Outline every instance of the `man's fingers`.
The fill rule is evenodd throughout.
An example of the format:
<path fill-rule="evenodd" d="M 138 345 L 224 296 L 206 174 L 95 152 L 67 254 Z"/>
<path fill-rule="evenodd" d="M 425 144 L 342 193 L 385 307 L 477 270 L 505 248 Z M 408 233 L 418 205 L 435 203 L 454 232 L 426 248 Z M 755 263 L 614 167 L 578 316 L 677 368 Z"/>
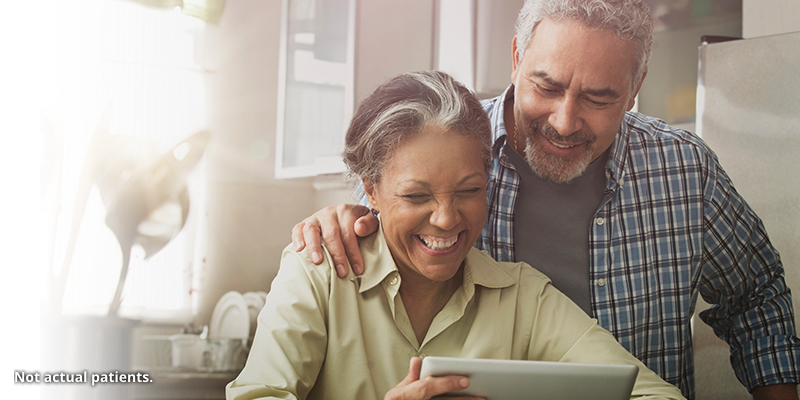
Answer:
<path fill-rule="evenodd" d="M 356 234 L 360 237 L 364 237 L 376 232 L 379 226 L 379 222 L 378 218 L 371 213 L 367 213 L 356 220 L 354 228 Z"/>
<path fill-rule="evenodd" d="M 357 237 L 366 237 L 376 232 L 379 227 L 379 220 L 371 213 L 367 212 L 366 214 L 356 219 L 353 230 L 355 234 L 351 241 L 350 238 L 345 239 L 345 250 L 347 254 L 347 258 L 350 260 L 353 271 L 356 275 L 361 275 L 364 271 L 364 266 L 363 259 L 358 244 Z"/>
<path fill-rule="evenodd" d="M 351 268 L 356 275 L 361 275 L 364 271 L 362 254 L 361 254 L 358 240 L 356 235 L 350 232 L 343 230 L 342 233 L 342 238 L 344 249 L 343 249 L 346 256 L 346 260 L 350 261 Z M 338 271 L 338 264 L 337 269 Z"/>
<path fill-rule="evenodd" d="M 341 278 L 346 277 L 348 273 L 346 251 L 346 242 L 343 246 L 344 234 L 344 229 L 340 229 L 335 225 L 327 229 L 323 229 L 322 238 L 333 261 L 337 275 Z"/>
<path fill-rule="evenodd" d="M 293 227 L 291 236 L 293 245 L 295 251 L 302 251 L 305 247 L 305 243 L 303 235 L 303 229 L 305 225 L 305 222 L 300 222 Z"/>
<path fill-rule="evenodd" d="M 344 278 L 348 273 L 348 259 L 355 274 L 361 275 L 364 271 L 363 258 L 359 249 L 357 232 L 363 232 L 358 236 L 367 236 L 375 232 L 378 227 L 378 220 L 370 213 L 368 208 L 362 206 L 343 204 L 324 208 L 295 226 L 292 231 L 292 237 L 293 245 L 296 251 L 307 250 L 312 262 L 319 265 L 323 260 L 322 242 L 324 242 L 333 262 L 338 276 Z M 362 217 L 364 219 L 357 230 L 354 226 Z"/>
<path fill-rule="evenodd" d="M 321 228 L 319 222 L 315 219 L 308 219 L 303 222 L 302 233 L 304 242 L 312 262 L 319 265 L 323 259 L 322 254 L 320 230 Z"/>

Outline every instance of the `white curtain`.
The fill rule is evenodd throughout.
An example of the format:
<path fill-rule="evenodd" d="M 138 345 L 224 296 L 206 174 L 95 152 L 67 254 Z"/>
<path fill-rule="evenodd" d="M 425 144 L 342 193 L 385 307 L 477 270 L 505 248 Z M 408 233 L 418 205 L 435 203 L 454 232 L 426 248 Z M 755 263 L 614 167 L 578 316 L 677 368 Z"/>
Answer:
<path fill-rule="evenodd" d="M 53 108 L 61 119 L 64 137 L 64 167 L 61 199 L 62 211 L 59 220 L 54 270 L 60 269 L 68 234 L 75 191 L 85 152 L 101 111 L 109 100 L 115 102 L 110 133 L 152 137 L 160 142 L 165 151 L 193 133 L 206 129 L 204 80 L 206 73 L 202 64 L 205 22 L 174 9 L 165 10 L 125 1 L 88 0 L 84 1 L 41 0 L 42 26 L 54 26 L 54 36 L 42 29 L 41 42 L 43 49 L 55 41 L 54 66 L 41 65 L 41 104 Z M 145 263 L 141 249 L 134 249 L 120 314 L 144 319 L 188 322 L 194 314 L 192 292 L 200 283 L 205 247 L 205 171 L 202 159 L 188 178 L 191 202 L 188 220 L 182 232 L 162 250 Z M 68 312 L 106 313 L 115 289 L 122 260 L 118 242 L 104 222 L 105 211 L 97 189 L 93 186 L 81 225 L 74 257 L 64 297 L 64 310 Z M 40 239 L 41 280 L 40 299 L 44 298 L 44 239 Z M 46 23 L 46 15 L 54 15 L 54 22 Z M 46 228 L 40 228 L 41 238 L 45 237 Z M 42 58 L 47 59 L 49 53 L 43 50 Z"/>

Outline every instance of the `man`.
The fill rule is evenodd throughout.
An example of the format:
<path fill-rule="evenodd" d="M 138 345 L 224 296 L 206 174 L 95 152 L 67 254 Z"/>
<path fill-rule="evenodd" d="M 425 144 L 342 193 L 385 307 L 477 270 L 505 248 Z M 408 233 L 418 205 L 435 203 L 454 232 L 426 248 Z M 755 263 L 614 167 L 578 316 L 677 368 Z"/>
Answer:
<path fill-rule="evenodd" d="M 513 47 L 512 85 L 500 96 L 483 102 L 494 126 L 494 160 L 487 187 L 487 221 L 477 245 L 501 261 L 526 261 L 552 278 L 554 284 L 616 336 L 624 346 L 667 381 L 679 387 L 688 399 L 694 398 L 691 320 L 698 294 L 713 306 L 700 315 L 730 347 L 734 372 L 756 399 L 797 399 L 800 340 L 796 337 L 791 299 L 777 251 L 770 244 L 761 221 L 738 194 L 712 152 L 696 135 L 669 127 L 661 121 L 630 111 L 645 76 L 652 40 L 652 21 L 644 1 L 543 0 L 526 2 L 518 18 Z M 294 228 L 293 239 L 298 250 L 307 244 L 320 262 L 319 230 L 341 276 L 349 259 L 356 274 L 363 269 L 354 234 L 365 235 L 377 230 L 377 220 L 363 208 L 341 205 L 324 210 Z"/>

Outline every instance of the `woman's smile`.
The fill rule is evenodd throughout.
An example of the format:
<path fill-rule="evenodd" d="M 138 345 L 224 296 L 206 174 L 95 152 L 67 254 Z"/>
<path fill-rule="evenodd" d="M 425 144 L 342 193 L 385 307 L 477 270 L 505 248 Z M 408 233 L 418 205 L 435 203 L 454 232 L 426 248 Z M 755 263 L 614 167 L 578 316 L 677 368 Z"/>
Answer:
<path fill-rule="evenodd" d="M 443 255 L 452 253 L 455 249 L 460 237 L 464 234 L 464 230 L 461 233 L 450 237 L 440 237 L 424 235 L 416 235 L 427 254 L 435 255 Z"/>

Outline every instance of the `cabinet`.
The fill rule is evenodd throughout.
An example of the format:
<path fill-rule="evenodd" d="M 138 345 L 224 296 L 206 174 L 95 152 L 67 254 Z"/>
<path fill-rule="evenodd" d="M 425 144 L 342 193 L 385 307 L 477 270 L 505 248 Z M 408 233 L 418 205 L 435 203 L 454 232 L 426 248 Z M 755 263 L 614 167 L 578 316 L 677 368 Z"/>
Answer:
<path fill-rule="evenodd" d="M 435 0 L 283 0 L 279 74 L 276 158 L 276 178 L 304 177 L 344 172 L 345 167 L 341 160 L 345 133 L 355 106 L 377 86 L 393 76 L 409 71 L 433 69 L 434 63 L 434 30 Z"/>

